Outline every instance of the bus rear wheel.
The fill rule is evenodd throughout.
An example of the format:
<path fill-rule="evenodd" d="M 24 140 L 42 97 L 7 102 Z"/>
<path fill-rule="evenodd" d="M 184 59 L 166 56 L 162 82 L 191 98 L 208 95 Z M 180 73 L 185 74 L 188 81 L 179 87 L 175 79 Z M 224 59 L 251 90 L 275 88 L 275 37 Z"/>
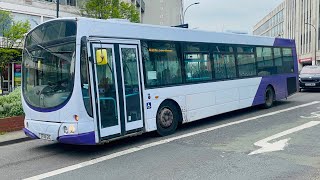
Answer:
<path fill-rule="evenodd" d="M 265 99 L 264 108 L 266 108 L 267 109 L 272 107 L 274 103 L 275 95 L 274 91 L 272 87 L 268 86 L 265 92 Z"/>
<path fill-rule="evenodd" d="M 164 102 L 160 107 L 157 113 L 156 121 L 157 127 L 157 133 L 161 136 L 165 136 L 173 134 L 177 128 L 178 124 L 178 120 L 179 116 L 178 109 L 173 103 L 169 102 Z"/>

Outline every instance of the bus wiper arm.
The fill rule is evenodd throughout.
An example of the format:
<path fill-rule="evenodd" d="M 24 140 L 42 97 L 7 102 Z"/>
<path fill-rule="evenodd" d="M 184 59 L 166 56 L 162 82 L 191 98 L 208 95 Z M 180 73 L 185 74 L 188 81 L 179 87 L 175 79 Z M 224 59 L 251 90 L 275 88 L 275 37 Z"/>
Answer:
<path fill-rule="evenodd" d="M 38 44 L 37 46 L 46 51 L 57 57 L 69 62 L 69 58 L 66 57 L 62 55 L 59 55 L 59 52 L 57 53 L 50 50 Z M 63 54 L 65 52 L 64 50 Z"/>
<path fill-rule="evenodd" d="M 37 56 L 33 56 L 28 50 L 27 48 L 23 49 L 25 50 L 25 53 L 26 51 L 28 55 L 32 60 L 36 59 L 36 60 L 40 59 L 44 59 L 44 57 Z"/>

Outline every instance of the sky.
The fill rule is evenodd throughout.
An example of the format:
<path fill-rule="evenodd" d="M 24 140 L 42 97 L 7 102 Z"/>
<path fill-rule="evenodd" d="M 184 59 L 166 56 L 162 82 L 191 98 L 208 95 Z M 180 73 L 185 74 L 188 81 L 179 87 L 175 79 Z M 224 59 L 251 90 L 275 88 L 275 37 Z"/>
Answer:
<path fill-rule="evenodd" d="M 191 7 L 186 11 L 185 20 L 186 23 L 189 23 L 190 29 L 198 29 L 221 32 L 234 31 L 245 32 L 252 35 L 253 26 L 257 23 L 270 12 L 280 4 L 284 0 L 184 0 L 184 6 L 186 7 L 191 4 L 196 2 L 200 2 L 200 5 L 195 5 Z"/>

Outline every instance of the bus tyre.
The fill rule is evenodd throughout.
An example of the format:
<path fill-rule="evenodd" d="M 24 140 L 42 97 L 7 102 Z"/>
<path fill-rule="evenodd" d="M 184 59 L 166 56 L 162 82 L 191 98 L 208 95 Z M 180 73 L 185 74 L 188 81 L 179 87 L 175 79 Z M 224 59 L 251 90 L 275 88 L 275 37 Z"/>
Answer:
<path fill-rule="evenodd" d="M 268 86 L 265 92 L 265 99 L 264 108 L 266 108 L 267 109 L 272 107 L 274 103 L 275 95 L 274 91 L 272 87 Z"/>
<path fill-rule="evenodd" d="M 161 136 L 165 136 L 173 134 L 177 128 L 178 124 L 178 120 L 179 116 L 178 109 L 173 103 L 169 102 L 164 102 L 160 107 L 157 113 L 156 121 L 157 127 L 157 133 Z"/>

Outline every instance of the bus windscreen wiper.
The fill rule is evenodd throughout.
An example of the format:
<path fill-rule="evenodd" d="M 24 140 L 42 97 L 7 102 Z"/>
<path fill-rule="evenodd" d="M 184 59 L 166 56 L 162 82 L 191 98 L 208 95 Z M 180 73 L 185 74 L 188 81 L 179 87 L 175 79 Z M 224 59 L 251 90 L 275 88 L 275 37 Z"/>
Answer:
<path fill-rule="evenodd" d="M 39 47 L 44 50 L 48 52 L 57 57 L 69 62 L 69 58 L 65 56 L 64 56 L 60 54 L 70 53 L 74 53 L 71 51 L 62 51 L 54 52 L 50 50 L 49 49 L 42 46 L 38 44 L 37 47 Z"/>

